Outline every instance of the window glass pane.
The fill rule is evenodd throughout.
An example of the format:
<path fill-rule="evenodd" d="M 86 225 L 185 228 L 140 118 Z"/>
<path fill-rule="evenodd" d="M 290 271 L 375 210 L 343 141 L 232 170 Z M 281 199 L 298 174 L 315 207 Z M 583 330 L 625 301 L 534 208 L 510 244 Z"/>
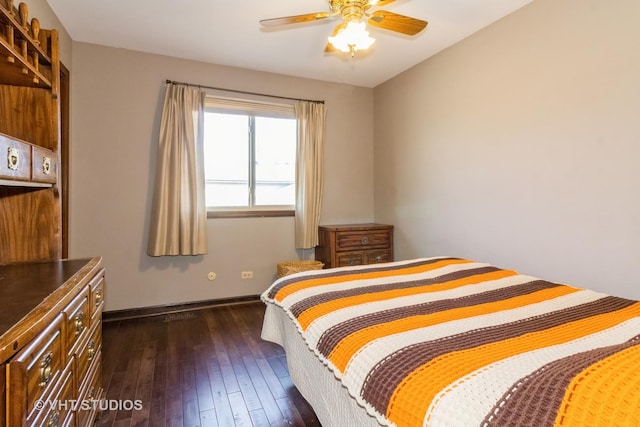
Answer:
<path fill-rule="evenodd" d="M 205 166 L 206 196 L 207 206 L 225 207 L 230 206 L 249 206 L 249 133 L 248 129 L 249 123 L 249 117 L 241 115 L 228 115 L 209 112 L 205 112 L 204 146 Z"/>
<path fill-rule="evenodd" d="M 255 117 L 255 178 L 256 182 L 255 195 L 255 205 L 295 205 L 295 173 L 297 132 L 295 119 Z"/>

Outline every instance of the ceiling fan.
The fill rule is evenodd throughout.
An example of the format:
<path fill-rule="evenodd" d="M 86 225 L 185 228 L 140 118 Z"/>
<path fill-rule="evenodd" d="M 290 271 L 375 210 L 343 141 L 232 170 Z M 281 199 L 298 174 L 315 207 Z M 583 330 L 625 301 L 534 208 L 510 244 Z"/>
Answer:
<path fill-rule="evenodd" d="M 418 34 L 427 26 L 428 22 L 418 19 L 383 10 L 369 11 L 371 7 L 385 6 L 396 0 L 329 0 L 330 11 L 313 13 L 261 20 L 260 25 L 267 27 L 310 22 L 337 17 L 342 17 L 342 22 L 336 26 L 326 45 L 325 52 L 331 52 L 338 50 L 350 53 L 353 58 L 356 51 L 367 49 L 376 40 L 371 38 L 365 28 L 365 24 L 412 36 Z"/>

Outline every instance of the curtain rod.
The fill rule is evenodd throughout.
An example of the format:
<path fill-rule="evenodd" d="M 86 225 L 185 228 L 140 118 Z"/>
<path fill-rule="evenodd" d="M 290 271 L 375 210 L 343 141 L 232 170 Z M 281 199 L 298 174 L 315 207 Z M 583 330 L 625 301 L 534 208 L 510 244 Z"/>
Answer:
<path fill-rule="evenodd" d="M 194 84 L 183 82 L 175 81 L 167 79 L 166 82 L 168 85 L 169 83 L 209 89 L 218 90 L 236 93 L 247 94 L 251 95 L 264 96 L 274 98 L 299 101 L 304 101 L 323 104 L 326 102 L 323 100 L 313 100 L 273 95 L 266 94 L 254 92 L 237 90 L 217 87 L 202 85 Z"/>

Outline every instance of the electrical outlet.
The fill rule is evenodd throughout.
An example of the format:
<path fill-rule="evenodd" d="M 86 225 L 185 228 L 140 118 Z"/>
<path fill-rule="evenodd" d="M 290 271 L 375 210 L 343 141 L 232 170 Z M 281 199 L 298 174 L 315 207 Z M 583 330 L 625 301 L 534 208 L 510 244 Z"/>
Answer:
<path fill-rule="evenodd" d="M 244 279 L 252 279 L 253 277 L 253 271 L 242 271 L 241 274 L 241 278 Z"/>

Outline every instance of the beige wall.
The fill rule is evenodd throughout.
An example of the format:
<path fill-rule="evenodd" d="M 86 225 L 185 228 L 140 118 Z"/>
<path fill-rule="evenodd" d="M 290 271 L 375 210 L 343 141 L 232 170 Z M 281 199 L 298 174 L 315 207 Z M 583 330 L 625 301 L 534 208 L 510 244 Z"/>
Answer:
<path fill-rule="evenodd" d="M 513 14 L 374 89 L 375 118 L 375 219 L 395 223 L 398 258 L 438 255 L 467 257 L 555 280 L 640 299 L 637 270 L 640 260 L 640 89 L 640 3 L 636 0 L 536 0 Z"/>
<path fill-rule="evenodd" d="M 373 90 L 369 89 L 238 69 L 82 43 L 73 43 L 73 57 L 71 119 L 71 161 L 70 256 L 75 257 L 102 255 L 107 269 L 107 310 L 114 310 L 258 294 L 272 282 L 278 261 L 299 258 L 294 248 L 293 218 L 208 219 L 209 254 L 201 257 L 169 257 L 153 258 L 146 255 L 146 243 L 160 115 L 166 79 L 286 96 L 326 100 L 327 109 L 326 171 L 322 223 L 372 221 L 373 214 Z M 254 270 L 254 280 L 240 280 L 240 271 Z M 219 277 L 212 283 L 207 280 L 208 271 L 215 271 Z"/>

